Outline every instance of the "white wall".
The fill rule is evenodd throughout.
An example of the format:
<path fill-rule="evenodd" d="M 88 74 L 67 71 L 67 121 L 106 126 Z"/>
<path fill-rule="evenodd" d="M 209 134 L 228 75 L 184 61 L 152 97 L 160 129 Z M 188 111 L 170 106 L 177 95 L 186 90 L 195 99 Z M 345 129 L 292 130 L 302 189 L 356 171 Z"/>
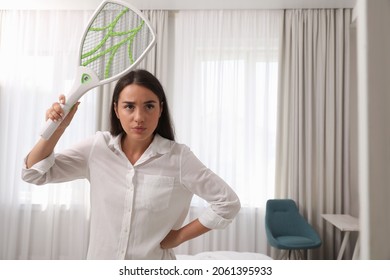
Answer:
<path fill-rule="evenodd" d="M 389 201 L 390 197 L 390 66 L 390 33 L 388 29 L 390 25 L 390 0 L 358 0 L 357 10 L 358 64 L 359 142 L 359 183 L 360 189 L 361 259 L 390 259 L 390 246 L 388 240 L 390 233 L 390 205 Z"/>

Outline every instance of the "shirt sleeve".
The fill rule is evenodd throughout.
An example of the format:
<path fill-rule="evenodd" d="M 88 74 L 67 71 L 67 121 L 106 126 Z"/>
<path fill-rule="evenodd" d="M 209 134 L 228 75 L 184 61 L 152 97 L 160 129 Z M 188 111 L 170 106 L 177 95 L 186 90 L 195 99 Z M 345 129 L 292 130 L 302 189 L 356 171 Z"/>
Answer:
<path fill-rule="evenodd" d="M 53 153 L 46 158 L 30 167 L 31 168 L 27 168 L 26 163 L 28 155 L 25 157 L 21 175 L 22 179 L 27 182 L 32 184 L 41 185 L 49 183 L 57 183 L 70 181 L 78 179 L 89 179 L 88 164 L 89 157 L 94 141 L 94 136 L 77 144 L 70 148 L 58 153 Z"/>
<path fill-rule="evenodd" d="M 224 228 L 231 223 L 234 218 L 241 208 L 240 201 L 237 195 L 229 185 L 217 175 L 209 169 L 192 153 L 188 147 L 185 147 L 182 152 L 181 161 L 181 168 L 180 172 L 181 178 L 181 182 L 192 192 L 205 200 L 209 203 L 209 207 L 204 211 L 198 219 L 206 227 L 212 229 L 220 229 Z"/>

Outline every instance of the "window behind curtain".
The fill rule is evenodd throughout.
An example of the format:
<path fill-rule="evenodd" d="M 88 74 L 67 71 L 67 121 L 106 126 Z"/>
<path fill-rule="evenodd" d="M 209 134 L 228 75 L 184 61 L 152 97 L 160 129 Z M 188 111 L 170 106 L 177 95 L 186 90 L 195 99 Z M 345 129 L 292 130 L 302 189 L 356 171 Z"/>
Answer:
<path fill-rule="evenodd" d="M 178 141 L 187 144 L 202 161 L 207 166 L 219 175 L 236 190 L 244 207 L 263 207 L 267 198 L 273 197 L 275 152 L 278 55 L 280 11 L 183 11 L 175 15 L 174 33 L 175 37 L 173 50 L 174 60 L 173 92 L 171 104 Z M 202 205 L 202 201 L 194 199 L 193 205 Z"/>
<path fill-rule="evenodd" d="M 88 183 L 82 180 L 57 185 L 35 186 L 21 181 L 21 171 L 23 159 L 39 138 L 39 134 L 44 122 L 45 112 L 52 103 L 58 100 L 59 93 L 67 94 L 72 85 L 78 60 L 78 52 L 79 40 L 92 12 L 88 11 L 0 11 L 0 168 L 0 240 L 0 259 L 50 259 L 83 258 L 88 244 Z M 60 141 L 56 149 L 61 150 L 95 132 L 96 106 L 96 91 L 91 91 L 82 98 L 77 114 Z"/>

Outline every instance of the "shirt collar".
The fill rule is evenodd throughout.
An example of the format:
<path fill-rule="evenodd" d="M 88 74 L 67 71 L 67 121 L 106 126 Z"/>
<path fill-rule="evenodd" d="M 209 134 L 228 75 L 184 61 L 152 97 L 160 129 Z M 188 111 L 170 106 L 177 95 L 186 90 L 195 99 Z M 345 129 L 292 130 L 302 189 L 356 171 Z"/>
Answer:
<path fill-rule="evenodd" d="M 146 151 L 150 151 L 151 155 L 153 156 L 158 154 L 162 155 L 168 153 L 171 149 L 173 142 L 165 138 L 164 138 L 158 134 L 155 134 L 154 138 L 152 142 Z"/>
<path fill-rule="evenodd" d="M 148 154 L 150 156 L 154 156 L 158 154 L 162 155 L 168 153 L 171 149 L 173 142 L 174 141 L 164 138 L 158 134 L 155 134 L 155 135 L 152 142 L 147 149 L 144 154 Z M 117 150 L 122 151 L 121 146 L 121 139 L 123 135 L 124 134 L 120 134 L 116 136 L 111 138 L 109 142 L 108 146 Z"/>

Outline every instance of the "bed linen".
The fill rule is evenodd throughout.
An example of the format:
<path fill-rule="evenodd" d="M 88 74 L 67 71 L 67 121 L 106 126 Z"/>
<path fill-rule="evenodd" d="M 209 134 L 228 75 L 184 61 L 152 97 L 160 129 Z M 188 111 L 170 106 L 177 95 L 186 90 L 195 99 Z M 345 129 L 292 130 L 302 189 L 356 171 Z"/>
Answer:
<path fill-rule="evenodd" d="M 177 260 L 272 260 L 272 258 L 264 254 L 259 253 L 247 252 L 225 251 L 211 251 L 207 252 L 204 252 L 193 255 L 176 255 Z"/>

